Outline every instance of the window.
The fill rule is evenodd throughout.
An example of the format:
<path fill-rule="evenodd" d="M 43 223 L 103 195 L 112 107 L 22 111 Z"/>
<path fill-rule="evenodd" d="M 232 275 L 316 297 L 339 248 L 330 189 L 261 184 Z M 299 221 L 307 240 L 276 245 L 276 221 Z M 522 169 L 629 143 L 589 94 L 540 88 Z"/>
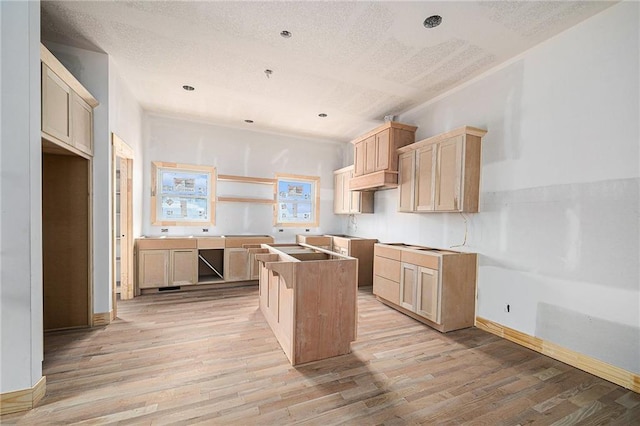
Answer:
<path fill-rule="evenodd" d="M 276 174 L 276 191 L 275 226 L 286 227 L 315 227 L 319 226 L 319 177 L 304 176 L 281 174 Z"/>
<path fill-rule="evenodd" d="M 215 224 L 215 193 L 216 171 L 214 167 L 158 162 L 152 162 L 151 220 L 153 225 L 171 226 L 176 225 L 198 226 Z"/>

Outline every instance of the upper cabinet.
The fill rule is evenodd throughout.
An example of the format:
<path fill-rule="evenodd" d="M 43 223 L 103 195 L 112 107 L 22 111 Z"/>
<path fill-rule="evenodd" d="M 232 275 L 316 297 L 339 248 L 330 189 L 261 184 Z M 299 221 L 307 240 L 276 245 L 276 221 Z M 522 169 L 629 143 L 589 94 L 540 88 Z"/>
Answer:
<path fill-rule="evenodd" d="M 354 177 L 350 180 L 349 189 L 357 191 L 371 191 L 394 188 L 398 187 L 398 159 L 396 149 L 415 142 L 415 132 L 417 127 L 395 122 L 388 122 L 351 142 L 354 146 Z"/>
<path fill-rule="evenodd" d="M 354 165 L 334 171 L 334 214 L 348 214 L 373 213 L 373 207 L 374 203 L 373 198 L 373 192 L 365 192 L 353 191 L 349 189 L 349 184 L 354 175 Z"/>
<path fill-rule="evenodd" d="M 42 77 L 42 137 L 47 141 L 75 152 L 79 152 L 91 156 L 93 152 L 93 109 L 98 105 L 97 101 L 45 47 L 41 45 Z"/>
<path fill-rule="evenodd" d="M 486 130 L 465 126 L 449 132 L 426 139 L 398 149 L 399 159 L 399 211 L 408 212 L 478 212 L 481 153 L 481 138 L 486 134 Z"/>

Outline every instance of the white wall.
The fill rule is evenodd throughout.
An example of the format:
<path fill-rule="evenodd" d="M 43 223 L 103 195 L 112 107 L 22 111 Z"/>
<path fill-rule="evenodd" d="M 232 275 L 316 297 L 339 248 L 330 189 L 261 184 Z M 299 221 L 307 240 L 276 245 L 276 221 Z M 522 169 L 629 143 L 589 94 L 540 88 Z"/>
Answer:
<path fill-rule="evenodd" d="M 218 203 L 216 211 L 216 225 L 205 234 L 201 227 L 163 227 L 151 225 L 149 191 L 151 179 L 151 161 L 157 161 L 214 166 L 220 174 L 273 178 L 276 172 L 320 177 L 320 196 L 321 200 L 320 227 L 310 229 L 309 233 L 337 232 L 341 230 L 341 220 L 333 214 L 333 170 L 340 168 L 342 161 L 342 144 L 219 126 L 210 124 L 155 115 L 146 115 L 144 122 L 144 177 L 142 229 L 144 235 L 160 235 L 161 228 L 169 228 L 168 235 L 268 234 L 274 236 L 277 241 L 289 242 L 295 240 L 295 234 L 305 231 L 299 228 L 283 228 L 283 233 L 273 227 L 272 205 L 266 204 L 232 203 Z M 230 196 L 242 188 L 220 182 L 217 194 Z"/>
<path fill-rule="evenodd" d="M 43 354 L 42 241 L 40 106 L 40 2 L 0 2 L 0 87 L 2 95 L 0 106 L 1 145 L 0 150 L 0 393 L 32 388 L 41 378 Z"/>
<path fill-rule="evenodd" d="M 109 102 L 109 60 L 106 54 L 86 50 L 46 41 L 42 41 L 56 57 L 100 103 L 94 110 L 94 141 L 93 174 L 93 307 L 93 313 L 104 313 L 110 311 L 112 302 L 111 289 L 112 276 L 111 263 L 111 236 L 110 225 L 111 197 L 110 164 L 111 148 L 109 114 L 110 109 Z"/>
<path fill-rule="evenodd" d="M 611 8 L 523 54 L 511 63 L 437 100 L 400 116 L 399 121 L 419 126 L 418 140 L 467 124 L 489 130 L 483 141 L 480 213 L 463 216 L 459 214 L 408 214 L 396 212 L 397 190 L 376 192 L 374 216 L 359 215 L 356 226 L 350 226 L 346 231 L 358 235 L 445 248 L 462 244 L 467 232 L 466 245 L 457 249 L 479 253 L 478 296 L 477 315 L 640 374 L 640 338 L 639 117 L 639 3 L 627 1 Z M 508 303 L 512 312 L 504 312 Z"/>
<path fill-rule="evenodd" d="M 143 159 L 142 126 L 143 111 L 127 84 L 122 78 L 118 70 L 117 64 L 109 56 L 109 123 L 111 131 L 116 134 L 128 145 L 134 150 L 133 173 L 133 199 L 138 201 L 133 203 L 133 235 L 138 237 L 141 233 L 142 201 L 142 185 L 134 182 L 142 182 Z"/>

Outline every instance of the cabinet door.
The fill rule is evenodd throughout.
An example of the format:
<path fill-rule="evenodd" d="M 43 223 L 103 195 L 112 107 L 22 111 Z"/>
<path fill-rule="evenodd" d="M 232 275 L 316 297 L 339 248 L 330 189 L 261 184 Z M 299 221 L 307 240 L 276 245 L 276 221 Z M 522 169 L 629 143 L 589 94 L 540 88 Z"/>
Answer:
<path fill-rule="evenodd" d="M 71 144 L 71 128 L 70 123 L 71 95 L 72 91 L 69 86 L 44 64 L 42 64 L 42 131 L 67 144 Z"/>
<path fill-rule="evenodd" d="M 151 288 L 168 286 L 169 280 L 169 250 L 140 250 L 138 253 L 138 284 L 139 288 Z"/>
<path fill-rule="evenodd" d="M 438 271 L 436 270 L 420 267 L 418 273 L 418 292 L 416 313 L 436 323 L 440 323 L 439 306 L 440 308 L 439 297 L 439 280 Z"/>
<path fill-rule="evenodd" d="M 461 135 L 442 142 L 438 144 L 437 153 L 437 181 L 435 195 L 435 210 L 440 211 L 455 211 L 459 209 L 459 203 L 461 191 L 462 158 L 463 136 Z"/>
<path fill-rule="evenodd" d="M 398 192 L 399 190 L 398 197 L 399 202 L 398 211 L 406 212 L 410 212 L 414 210 L 414 181 L 415 159 L 415 151 L 402 153 L 399 157 Z"/>
<path fill-rule="evenodd" d="M 81 151 L 91 155 L 93 154 L 93 144 L 92 140 L 93 130 L 92 108 L 78 95 L 74 92 L 72 92 L 71 103 L 71 123 L 72 131 L 71 133 L 73 145 Z"/>
<path fill-rule="evenodd" d="M 365 175 L 376 171 L 377 158 L 376 139 L 376 134 L 364 140 L 365 150 L 365 154 L 364 173 Z"/>
<path fill-rule="evenodd" d="M 415 190 L 414 189 L 415 203 L 415 211 L 434 211 L 434 197 L 435 187 L 434 183 L 435 161 L 435 146 L 432 145 L 416 150 L 416 157 Z"/>
<path fill-rule="evenodd" d="M 191 249 L 173 249 L 170 254 L 171 258 L 170 279 L 170 285 L 175 285 L 196 284 L 198 279 L 197 276 L 197 250 Z"/>
<path fill-rule="evenodd" d="M 390 163 L 390 156 L 396 153 L 391 153 L 390 140 L 390 129 L 387 129 L 377 134 L 376 135 L 376 160 L 375 171 L 385 170 L 389 169 Z"/>
<path fill-rule="evenodd" d="M 349 191 L 349 181 L 354 176 L 353 172 L 349 172 L 349 173 L 345 175 L 345 188 L 344 195 L 348 198 L 347 203 L 349 213 L 361 213 L 361 207 L 362 193 L 358 191 Z"/>
<path fill-rule="evenodd" d="M 364 174 L 365 166 L 365 141 L 360 141 L 354 145 L 354 176 L 360 176 Z"/>
<path fill-rule="evenodd" d="M 249 262 L 249 258 L 248 251 L 243 248 L 226 248 L 224 256 L 225 260 L 224 271 L 225 281 L 242 281 L 250 279 Z"/>
<path fill-rule="evenodd" d="M 416 301 L 417 279 L 418 279 L 417 272 L 418 267 L 415 265 L 406 263 L 402 263 L 401 266 L 400 289 L 400 306 L 401 306 L 414 312 L 416 311 Z"/>
<path fill-rule="evenodd" d="M 345 173 L 335 173 L 334 176 L 334 214 L 342 214 L 346 213 L 345 210 L 344 198 L 345 194 L 345 187 L 344 183 L 345 179 Z"/>
<path fill-rule="evenodd" d="M 260 277 L 260 265 L 256 258 L 256 254 L 263 253 L 268 253 L 269 250 L 258 247 L 254 247 L 250 248 L 247 248 L 249 260 L 249 279 L 254 280 L 258 280 Z"/>

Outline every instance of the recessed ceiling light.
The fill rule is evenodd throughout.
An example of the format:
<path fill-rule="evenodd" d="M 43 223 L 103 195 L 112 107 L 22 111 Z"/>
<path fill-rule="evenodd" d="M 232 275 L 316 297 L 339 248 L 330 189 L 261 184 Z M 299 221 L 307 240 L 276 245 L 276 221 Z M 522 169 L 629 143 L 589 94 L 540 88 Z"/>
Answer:
<path fill-rule="evenodd" d="M 182 88 L 187 91 L 193 91 L 196 89 L 192 86 L 188 85 L 183 85 Z"/>
<path fill-rule="evenodd" d="M 328 117 L 327 116 L 327 114 L 325 113 L 321 113 L 317 115 L 322 118 Z"/>
<path fill-rule="evenodd" d="M 254 121 L 249 119 L 245 119 L 245 121 L 244 119 L 245 123 L 250 123 L 248 124 L 254 123 Z"/>
<path fill-rule="evenodd" d="M 438 15 L 432 15 L 425 19 L 423 24 L 425 28 L 434 28 L 441 24 L 442 20 L 442 17 Z"/>
<path fill-rule="evenodd" d="M 292 35 L 292 33 L 286 30 L 284 30 L 280 32 L 280 35 L 284 38 L 290 38 Z"/>

